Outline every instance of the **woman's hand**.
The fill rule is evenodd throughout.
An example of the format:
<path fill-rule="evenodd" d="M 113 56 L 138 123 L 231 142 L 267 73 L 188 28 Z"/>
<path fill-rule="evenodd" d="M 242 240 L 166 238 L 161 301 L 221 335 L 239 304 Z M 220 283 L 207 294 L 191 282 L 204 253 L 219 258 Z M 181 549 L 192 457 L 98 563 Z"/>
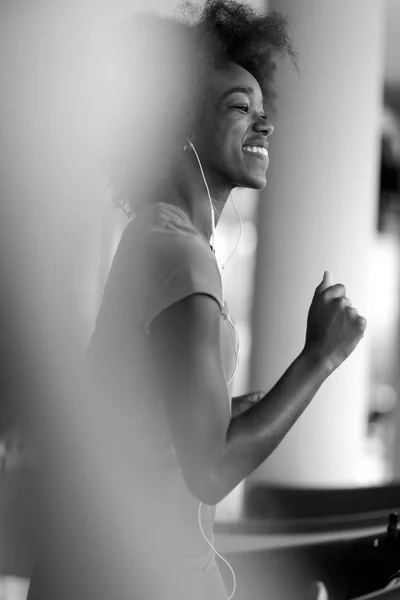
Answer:
<path fill-rule="evenodd" d="M 304 353 L 322 362 L 327 368 L 329 373 L 333 372 L 354 350 L 363 336 L 367 325 L 366 319 L 358 314 L 357 310 L 351 306 L 351 302 L 346 296 L 346 288 L 340 284 L 332 285 L 330 272 L 326 271 L 322 282 L 316 289 L 308 315 L 306 339 Z"/>
<path fill-rule="evenodd" d="M 232 416 L 233 418 L 243 413 L 256 404 L 265 396 L 265 392 L 261 391 L 255 391 L 240 396 L 232 397 Z"/>

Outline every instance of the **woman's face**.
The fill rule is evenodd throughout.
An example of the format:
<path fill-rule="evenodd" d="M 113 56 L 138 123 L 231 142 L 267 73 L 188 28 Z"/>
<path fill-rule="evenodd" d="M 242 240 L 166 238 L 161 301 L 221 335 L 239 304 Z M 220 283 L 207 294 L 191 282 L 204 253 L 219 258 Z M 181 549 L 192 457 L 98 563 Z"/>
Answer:
<path fill-rule="evenodd" d="M 228 68 L 212 72 L 210 86 L 205 95 L 205 104 L 200 107 L 200 116 L 199 127 L 196 128 L 194 144 L 201 158 L 203 167 L 213 182 L 233 187 L 243 187 L 262 189 L 266 184 L 266 173 L 269 161 L 267 149 L 268 145 L 267 137 L 274 131 L 264 112 L 264 101 L 260 87 L 256 80 L 248 71 L 236 64 L 231 64 Z"/>

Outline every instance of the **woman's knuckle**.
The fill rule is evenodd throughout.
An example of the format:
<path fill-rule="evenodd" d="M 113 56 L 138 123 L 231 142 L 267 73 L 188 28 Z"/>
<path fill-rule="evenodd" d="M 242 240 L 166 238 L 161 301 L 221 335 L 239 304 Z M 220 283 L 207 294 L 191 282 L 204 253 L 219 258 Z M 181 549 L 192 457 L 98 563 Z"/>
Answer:
<path fill-rule="evenodd" d="M 366 329 L 367 325 L 367 321 L 364 317 L 360 316 L 358 318 L 358 324 L 361 330 L 364 331 Z"/>

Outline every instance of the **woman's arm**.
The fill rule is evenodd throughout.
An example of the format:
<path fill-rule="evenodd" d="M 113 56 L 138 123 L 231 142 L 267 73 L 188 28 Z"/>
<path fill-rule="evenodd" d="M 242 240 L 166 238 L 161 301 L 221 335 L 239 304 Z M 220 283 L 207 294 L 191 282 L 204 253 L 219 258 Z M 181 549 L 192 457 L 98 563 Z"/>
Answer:
<path fill-rule="evenodd" d="M 324 381 L 330 375 L 330 370 L 326 362 L 313 356 L 311 352 L 304 350 L 290 366 L 274 387 L 258 402 L 246 410 L 231 419 L 227 433 L 225 448 L 215 467 L 215 489 L 219 484 L 220 494 L 223 499 L 225 490 L 231 490 L 260 465 L 276 448 L 307 407 Z"/>
<path fill-rule="evenodd" d="M 232 397 L 232 412 L 231 414 L 232 418 L 236 417 L 245 412 L 256 404 L 265 396 L 265 392 L 261 391 L 253 391 L 255 392 L 250 392 L 243 395 L 239 396 Z"/>
<path fill-rule="evenodd" d="M 355 348 L 364 333 L 365 321 L 349 305 L 343 286 L 327 286 L 326 279 L 317 289 L 309 313 L 305 348 L 273 388 L 262 400 L 244 412 L 230 418 L 230 402 L 224 376 L 219 338 L 220 310 L 217 302 L 209 296 L 198 294 L 190 296 L 162 312 L 154 321 L 152 326 L 155 362 L 154 373 L 158 375 L 159 393 L 164 399 L 166 413 L 185 480 L 192 493 L 205 503 L 216 504 L 267 459 L 309 404 L 323 382 Z"/>

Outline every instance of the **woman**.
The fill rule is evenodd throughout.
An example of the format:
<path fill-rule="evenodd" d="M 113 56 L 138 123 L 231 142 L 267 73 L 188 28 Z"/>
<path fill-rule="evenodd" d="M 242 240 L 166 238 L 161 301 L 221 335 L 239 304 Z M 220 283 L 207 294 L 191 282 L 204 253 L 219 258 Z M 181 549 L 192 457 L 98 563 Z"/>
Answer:
<path fill-rule="evenodd" d="M 98 429 L 108 432 L 107 447 L 126 468 L 122 479 L 112 479 L 116 497 L 134 503 L 129 523 L 135 533 L 128 562 L 134 571 L 132 598 L 158 598 L 155 581 L 164 578 L 163 597 L 192 599 L 225 600 L 229 597 L 218 569 L 211 543 L 215 505 L 266 460 L 309 404 L 323 382 L 357 346 L 367 323 L 348 302 L 343 285 L 333 285 L 327 272 L 317 288 L 309 312 L 305 347 L 274 388 L 266 394 L 255 393 L 232 399 L 229 386 L 237 361 L 237 337 L 224 302 L 220 273 L 213 251 L 213 233 L 232 189 L 243 187 L 261 190 L 266 184 L 268 138 L 274 130 L 269 118 L 273 97 L 271 89 L 275 55 L 286 54 L 294 58 L 283 19 L 277 15 L 260 15 L 243 4 L 226 0 L 208 0 L 190 24 L 147 17 L 126 26 L 121 46 L 122 84 L 113 90 L 119 101 L 114 151 L 110 172 L 116 203 L 134 217 L 126 227 L 112 265 L 87 357 Z M 109 490 L 100 483 L 91 497 L 94 502 Z M 113 597 L 126 597 L 113 591 Z"/>

